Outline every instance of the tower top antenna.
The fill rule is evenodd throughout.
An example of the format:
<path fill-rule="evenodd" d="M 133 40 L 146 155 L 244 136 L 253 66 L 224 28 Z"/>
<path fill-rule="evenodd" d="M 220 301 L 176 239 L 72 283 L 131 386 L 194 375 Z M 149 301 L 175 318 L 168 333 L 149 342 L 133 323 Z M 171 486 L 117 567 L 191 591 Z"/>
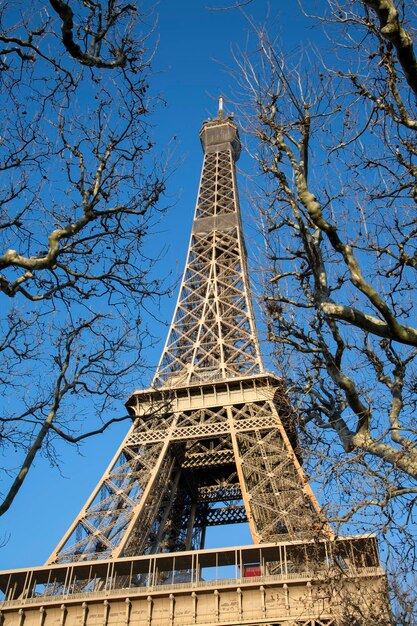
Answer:
<path fill-rule="evenodd" d="M 220 95 L 218 99 L 218 117 L 221 118 L 224 116 L 224 100 L 222 95 Z"/>

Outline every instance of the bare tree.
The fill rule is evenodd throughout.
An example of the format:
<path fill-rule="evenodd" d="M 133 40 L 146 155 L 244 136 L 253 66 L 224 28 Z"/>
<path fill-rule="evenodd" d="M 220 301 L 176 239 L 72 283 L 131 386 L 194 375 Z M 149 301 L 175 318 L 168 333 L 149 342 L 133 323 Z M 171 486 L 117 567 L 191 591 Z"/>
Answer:
<path fill-rule="evenodd" d="M 263 225 L 269 260 L 265 299 L 270 339 L 274 342 L 276 359 L 297 408 L 307 452 L 316 455 L 315 468 L 329 494 L 329 518 L 346 526 L 356 520 L 366 532 L 378 528 L 389 539 L 389 550 L 401 551 L 404 575 L 416 561 L 414 520 L 417 491 L 416 367 L 417 345 L 416 277 L 417 261 L 417 65 L 414 42 L 417 17 L 414 2 L 396 3 L 392 0 L 340 2 L 330 1 L 321 16 L 310 16 L 323 30 L 322 40 L 286 57 L 265 27 L 257 30 L 257 51 L 237 56 L 246 100 L 251 104 L 245 111 L 255 141 L 252 149 L 260 167 L 256 196 L 264 216 Z"/>
<path fill-rule="evenodd" d="M 2 318 L 0 322 L 0 393 L 3 400 L 0 415 L 0 442 L 4 458 L 12 448 L 19 453 L 5 469 L 11 480 L 4 488 L 0 514 L 9 508 L 37 454 L 42 451 L 53 459 L 55 438 L 74 442 L 102 430 L 122 415 L 83 429 L 81 422 L 69 418 L 72 394 L 96 395 L 95 408 L 99 417 L 121 395 L 120 378 L 140 363 L 141 346 L 148 336 L 140 317 L 145 302 L 161 293 L 160 282 L 151 271 L 158 252 L 148 255 L 145 238 L 157 218 L 159 201 L 165 185 L 165 165 L 155 157 L 148 119 L 157 100 L 149 94 L 151 52 L 146 51 L 147 40 L 152 30 L 136 3 L 45 0 L 28 3 L 18 0 L 4 3 L 0 10 L 0 58 L 2 115 L 0 125 L 0 285 Z"/>

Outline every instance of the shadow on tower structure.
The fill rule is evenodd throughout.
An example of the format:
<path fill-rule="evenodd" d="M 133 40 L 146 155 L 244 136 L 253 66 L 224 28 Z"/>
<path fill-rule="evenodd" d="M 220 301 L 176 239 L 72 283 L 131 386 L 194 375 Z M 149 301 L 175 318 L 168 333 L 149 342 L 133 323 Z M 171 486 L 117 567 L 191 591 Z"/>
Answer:
<path fill-rule="evenodd" d="M 237 126 L 220 108 L 218 118 L 204 123 L 200 133 L 204 159 L 187 260 L 172 324 L 151 388 L 134 392 L 126 403 L 134 422 L 95 490 L 44 566 L 0 573 L 3 598 L 0 604 L 1 626 L 121 626 L 155 626 L 224 625 L 329 626 L 389 624 L 384 577 L 375 536 L 335 537 L 304 475 L 291 408 L 282 379 L 264 371 L 251 301 L 235 171 L 241 148 Z M 207 527 L 248 522 L 253 544 L 216 549 L 204 548 Z"/>

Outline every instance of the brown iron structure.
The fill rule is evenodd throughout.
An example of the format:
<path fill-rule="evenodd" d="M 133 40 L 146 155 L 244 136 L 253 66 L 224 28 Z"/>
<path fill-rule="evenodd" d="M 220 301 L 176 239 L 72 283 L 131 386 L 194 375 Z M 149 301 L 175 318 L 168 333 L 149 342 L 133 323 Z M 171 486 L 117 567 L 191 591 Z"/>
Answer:
<path fill-rule="evenodd" d="M 384 583 L 375 537 L 335 538 L 302 471 L 291 409 L 282 379 L 264 371 L 252 307 L 235 172 L 241 148 L 237 126 L 220 108 L 217 119 L 205 122 L 200 133 L 204 160 L 187 261 L 172 324 L 151 388 L 134 392 L 126 404 L 134 423 L 89 500 L 43 567 L 0 573 L 0 586 L 5 596 L 0 604 L 1 624 L 8 625 L 157 626 L 272 624 L 279 626 L 339 625 L 347 610 L 363 612 L 364 589 L 382 598 Z M 248 522 L 254 545 L 207 550 L 204 546 L 206 527 Z"/>

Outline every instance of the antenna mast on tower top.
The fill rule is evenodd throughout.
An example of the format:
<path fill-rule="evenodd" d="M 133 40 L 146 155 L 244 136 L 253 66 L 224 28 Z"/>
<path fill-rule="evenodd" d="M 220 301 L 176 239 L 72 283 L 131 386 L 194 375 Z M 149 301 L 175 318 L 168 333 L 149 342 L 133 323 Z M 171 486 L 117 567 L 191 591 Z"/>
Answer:
<path fill-rule="evenodd" d="M 218 99 L 218 117 L 221 118 L 224 116 L 224 99 L 222 95 L 220 95 Z"/>

